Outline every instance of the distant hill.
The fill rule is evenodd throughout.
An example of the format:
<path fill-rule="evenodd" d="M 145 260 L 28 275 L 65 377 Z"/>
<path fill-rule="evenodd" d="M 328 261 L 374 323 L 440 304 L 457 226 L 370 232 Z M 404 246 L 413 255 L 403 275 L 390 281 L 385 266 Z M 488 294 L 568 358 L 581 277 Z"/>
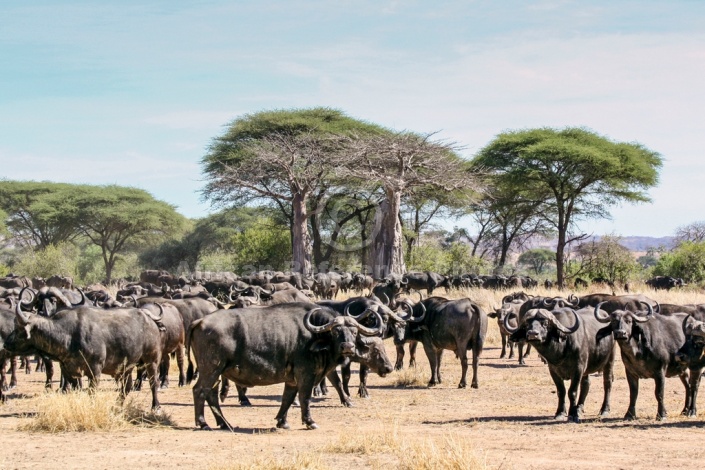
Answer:
<path fill-rule="evenodd" d="M 668 249 L 672 248 L 675 243 L 675 237 L 670 236 L 662 237 L 632 236 L 622 236 L 620 242 L 620 244 L 633 252 L 645 252 L 652 248 L 656 248 L 662 246 Z M 543 247 L 552 249 L 556 249 L 556 239 L 551 240 L 537 240 L 530 244 L 530 248 Z M 598 241 L 601 237 L 595 235 L 594 239 Z"/>

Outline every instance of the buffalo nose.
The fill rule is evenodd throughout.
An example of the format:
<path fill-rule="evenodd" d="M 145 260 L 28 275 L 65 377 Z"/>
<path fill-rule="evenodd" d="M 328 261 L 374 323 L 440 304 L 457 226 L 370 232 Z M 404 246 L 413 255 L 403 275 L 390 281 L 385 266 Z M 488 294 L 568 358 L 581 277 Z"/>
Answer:
<path fill-rule="evenodd" d="M 530 331 L 527 331 L 526 336 L 528 340 L 533 340 L 538 338 L 539 336 L 538 332 L 532 330 L 528 330 Z"/>
<path fill-rule="evenodd" d="M 622 330 L 618 330 L 614 332 L 615 339 L 621 340 L 619 339 L 625 339 L 627 338 L 627 334 L 626 331 Z"/>
<path fill-rule="evenodd" d="M 341 344 L 341 354 L 344 356 L 353 356 L 355 352 L 355 345 L 352 343 L 347 342 Z"/>

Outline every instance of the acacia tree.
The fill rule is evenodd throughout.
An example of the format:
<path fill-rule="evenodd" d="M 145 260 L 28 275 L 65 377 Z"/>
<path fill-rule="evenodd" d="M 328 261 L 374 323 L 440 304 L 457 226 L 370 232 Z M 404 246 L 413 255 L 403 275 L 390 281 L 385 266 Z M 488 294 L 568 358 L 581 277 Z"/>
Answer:
<path fill-rule="evenodd" d="M 632 274 L 636 273 L 639 269 L 639 265 L 628 249 L 620 244 L 620 238 L 615 236 L 605 236 L 598 240 L 594 240 L 582 244 L 576 248 L 577 256 L 580 263 L 580 271 L 592 279 L 599 278 L 605 279 L 612 283 L 619 281 L 626 282 Z"/>
<path fill-rule="evenodd" d="M 75 223 L 80 233 L 101 249 L 102 258 L 105 266 L 106 282 L 111 282 L 112 273 L 119 256 L 127 251 L 157 243 L 159 240 L 178 232 L 184 224 L 184 217 L 177 213 L 174 207 L 162 201 L 157 200 L 149 193 L 140 189 L 110 185 L 112 186 L 82 186 L 74 190 L 70 202 L 76 211 Z"/>
<path fill-rule="evenodd" d="M 1 181 L 0 186 L 0 208 L 6 212 L 6 226 L 9 233 L 18 244 L 43 249 L 51 245 L 57 245 L 63 242 L 74 240 L 79 234 L 74 221 L 75 215 L 72 205 L 66 203 L 77 186 L 63 183 L 12 181 Z"/>
<path fill-rule="evenodd" d="M 400 132 L 391 134 L 356 137 L 349 139 L 346 149 L 349 158 L 344 161 L 343 174 L 381 185 L 384 197 L 375 214 L 375 234 L 369 251 L 368 266 L 375 277 L 380 278 L 390 273 L 404 273 L 406 269 L 403 252 L 403 240 L 400 213 L 402 196 L 419 187 L 427 187 L 439 191 L 456 192 L 469 201 L 473 191 L 479 191 L 481 185 L 475 173 L 469 170 L 465 163 L 456 153 L 452 144 L 431 140 L 431 135 L 420 135 L 407 132 Z"/>
<path fill-rule="evenodd" d="M 529 266 L 537 276 L 542 274 L 547 266 L 548 265 L 555 260 L 555 255 L 551 250 L 544 248 L 536 248 L 523 252 L 518 259 L 518 263 L 524 265 Z"/>
<path fill-rule="evenodd" d="M 609 217 L 608 208 L 620 202 L 646 202 L 650 200 L 645 191 L 658 182 L 658 171 L 662 164 L 662 156 L 637 143 L 619 143 L 582 128 L 567 128 L 563 129 L 541 128 L 502 133 L 481 150 L 473 162 L 475 166 L 489 170 L 499 182 L 532 194 L 532 199 L 545 201 L 540 211 L 555 229 L 558 235 L 556 254 L 557 281 L 560 286 L 565 285 L 565 272 L 564 267 L 566 246 L 576 239 L 569 234 L 579 219 Z"/>
<path fill-rule="evenodd" d="M 693 242 L 697 243 L 705 241 L 705 221 L 701 221 L 697 222 L 694 222 L 684 226 L 678 227 L 675 233 L 675 238 L 678 243 L 689 242 Z"/>
<path fill-rule="evenodd" d="M 311 239 L 308 227 L 310 197 L 317 188 L 334 175 L 333 171 L 345 156 L 338 149 L 341 141 L 336 137 L 342 133 L 354 131 L 363 134 L 374 132 L 381 132 L 381 128 L 346 116 L 342 112 L 325 108 L 314 108 L 309 110 L 268 111 L 246 116 L 233 122 L 225 134 L 214 139 L 207 155 L 203 158 L 204 172 L 209 181 L 203 192 L 204 198 L 220 205 L 230 204 L 243 205 L 255 200 L 263 200 L 278 207 L 290 220 L 293 261 L 293 270 L 306 274 L 311 273 Z"/>

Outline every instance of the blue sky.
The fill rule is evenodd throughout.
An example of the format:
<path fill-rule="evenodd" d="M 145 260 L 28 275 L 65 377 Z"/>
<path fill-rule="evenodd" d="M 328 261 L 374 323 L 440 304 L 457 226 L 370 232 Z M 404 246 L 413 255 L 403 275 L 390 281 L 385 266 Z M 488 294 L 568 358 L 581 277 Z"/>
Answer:
<path fill-rule="evenodd" d="M 212 138 L 236 117 L 265 109 L 325 106 L 341 109 L 350 115 L 396 129 L 438 133 L 438 137 L 459 143 L 469 158 L 502 130 L 546 126 L 585 126 L 618 141 L 637 141 L 665 156 L 660 185 L 650 191 L 654 203 L 614 208 L 612 221 L 584 221 L 579 228 L 593 234 L 670 236 L 678 226 L 705 218 L 705 86 L 705 2 L 699 1 L 368 1 L 87 1 L 3 1 L 0 11 L 0 177 L 103 184 L 112 183 L 142 187 L 194 218 L 208 213 L 197 192 L 203 185 L 199 162 Z"/>

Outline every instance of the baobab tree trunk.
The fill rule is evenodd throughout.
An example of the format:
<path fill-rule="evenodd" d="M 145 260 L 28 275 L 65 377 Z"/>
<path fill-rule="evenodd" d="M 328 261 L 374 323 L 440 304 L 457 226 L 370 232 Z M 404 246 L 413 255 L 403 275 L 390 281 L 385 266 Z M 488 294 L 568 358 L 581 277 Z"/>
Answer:
<path fill-rule="evenodd" d="M 386 190 L 387 197 L 380 205 L 375 217 L 375 226 L 372 243 L 370 248 L 368 265 L 372 268 L 372 274 L 377 280 L 391 273 L 404 274 L 406 270 L 403 253 L 403 241 L 402 228 L 399 219 L 399 212 L 401 204 L 401 192 Z"/>
<path fill-rule="evenodd" d="M 306 275 L 311 274 L 311 238 L 308 229 L 308 214 L 306 204 L 306 196 L 296 193 L 292 200 L 293 216 L 292 237 L 293 271 Z"/>

